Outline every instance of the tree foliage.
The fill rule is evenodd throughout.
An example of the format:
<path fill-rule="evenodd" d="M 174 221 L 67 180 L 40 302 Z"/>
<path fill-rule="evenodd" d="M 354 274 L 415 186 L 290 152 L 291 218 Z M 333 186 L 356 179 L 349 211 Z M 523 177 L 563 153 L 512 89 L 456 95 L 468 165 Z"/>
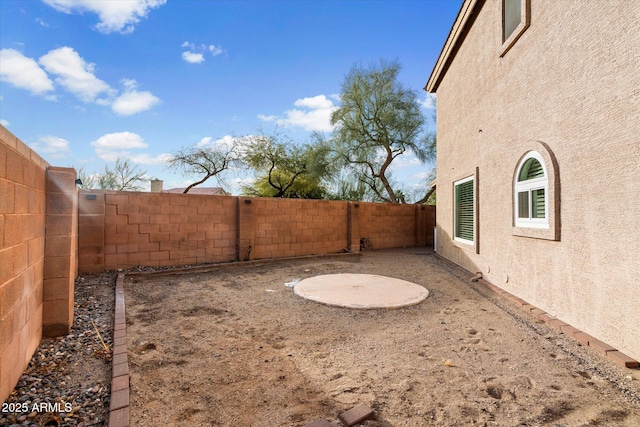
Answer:
<path fill-rule="evenodd" d="M 273 197 L 319 198 L 324 197 L 326 191 L 321 181 L 331 173 L 328 148 L 321 144 L 311 144 L 299 145 L 295 144 L 281 135 L 259 135 L 251 137 L 246 137 L 243 158 L 245 165 L 257 172 L 258 177 L 254 185 L 242 188 L 245 194 Z"/>
<path fill-rule="evenodd" d="M 334 200 L 357 201 L 371 201 L 375 199 L 375 195 L 371 193 L 367 186 L 362 182 L 354 179 L 345 172 L 343 172 L 335 177 L 334 178 L 331 183 L 327 198 Z"/>
<path fill-rule="evenodd" d="M 433 159 L 435 154 L 435 136 L 424 132 L 425 120 L 415 91 L 406 88 L 397 80 L 401 67 L 398 62 L 381 62 L 366 68 L 359 66 L 354 66 L 347 75 L 341 87 L 341 106 L 331 115 L 331 123 L 336 127 L 330 140 L 333 149 L 346 169 L 378 199 L 385 202 L 400 203 L 405 202 L 405 194 L 398 184 L 394 184 L 390 171 L 390 167 L 393 161 L 405 153 L 412 153 L 422 162 Z"/>
<path fill-rule="evenodd" d="M 264 197 L 304 198 L 307 199 L 322 199 L 327 197 L 327 191 L 323 183 L 315 177 L 307 175 L 299 175 L 296 179 L 291 180 L 292 176 L 281 176 L 281 172 L 273 172 L 271 180 L 279 183 L 292 182 L 280 197 L 279 195 L 280 189 L 270 184 L 268 175 L 260 176 L 252 185 L 246 185 L 242 187 L 242 193 L 247 196 Z"/>
<path fill-rule="evenodd" d="M 224 186 L 224 182 L 220 174 L 241 161 L 238 148 L 238 140 L 234 138 L 230 141 L 221 142 L 211 145 L 196 145 L 180 149 L 167 160 L 167 167 L 172 170 L 181 172 L 186 175 L 195 175 L 201 177 L 200 179 L 186 187 L 183 193 L 187 193 L 192 188 L 203 183 L 212 177 L 216 178 L 220 184 Z"/>
<path fill-rule="evenodd" d="M 143 188 L 139 183 L 147 180 L 145 176 L 147 172 L 142 170 L 137 166 L 132 165 L 129 160 L 122 160 L 118 158 L 112 170 L 107 164 L 102 173 L 87 174 L 82 167 L 79 169 L 77 174 L 82 182 L 81 188 L 86 190 L 97 189 L 119 191 L 139 191 Z"/>

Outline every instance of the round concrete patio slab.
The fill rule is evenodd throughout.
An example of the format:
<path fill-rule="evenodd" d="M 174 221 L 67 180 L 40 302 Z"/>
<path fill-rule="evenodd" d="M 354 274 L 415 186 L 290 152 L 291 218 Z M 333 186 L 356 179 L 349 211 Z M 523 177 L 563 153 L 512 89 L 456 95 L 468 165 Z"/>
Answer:
<path fill-rule="evenodd" d="M 382 308 L 386 309 L 397 308 L 418 304 L 426 299 L 429 293 L 427 289 L 417 284 L 399 279 L 376 275 L 366 274 L 329 274 L 312 277 L 298 282 L 294 287 L 295 294 L 306 299 L 329 305 L 357 309 L 377 309 Z"/>

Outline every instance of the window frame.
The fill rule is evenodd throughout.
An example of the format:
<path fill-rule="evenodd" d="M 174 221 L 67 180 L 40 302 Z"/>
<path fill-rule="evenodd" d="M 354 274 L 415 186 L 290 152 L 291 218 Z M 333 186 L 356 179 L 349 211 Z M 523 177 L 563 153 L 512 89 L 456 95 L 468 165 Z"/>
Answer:
<path fill-rule="evenodd" d="M 525 159 L 530 152 L 536 152 L 543 158 L 547 173 L 548 183 L 548 192 L 546 197 L 548 218 L 548 227 L 544 228 L 517 227 L 515 223 L 515 218 L 517 206 L 515 202 L 515 197 L 511 195 L 512 211 L 511 219 L 512 223 L 512 236 L 519 238 L 529 238 L 556 241 L 561 241 L 561 178 L 558 162 L 550 146 L 545 142 L 538 140 L 531 140 L 529 141 L 517 143 L 522 153 L 519 157 L 513 159 L 514 166 L 512 170 L 513 176 L 511 182 L 511 191 L 513 192 L 515 183 L 518 177 L 517 173 L 520 171 L 520 166 L 526 161 Z"/>
<path fill-rule="evenodd" d="M 522 158 L 517 166 L 513 185 L 514 223 L 516 227 L 527 228 L 538 228 L 549 229 L 549 175 L 546 163 L 541 155 L 536 151 L 528 151 Z M 541 177 L 520 181 L 520 175 L 523 168 L 530 159 L 534 159 L 540 163 L 544 175 Z M 533 192 L 540 189 L 544 190 L 544 203 L 545 213 L 544 218 L 537 218 L 533 217 Z M 520 193 L 527 192 L 527 205 L 528 217 L 524 218 L 520 216 Z"/>
<path fill-rule="evenodd" d="M 501 27 L 500 36 L 502 41 L 500 57 L 504 56 L 511 48 L 526 30 L 530 24 L 530 0 L 519 0 L 521 4 L 520 7 L 520 22 L 505 40 L 505 0 L 500 2 L 501 8 Z"/>
<path fill-rule="evenodd" d="M 453 182 L 453 233 L 454 241 L 473 246 L 475 246 L 477 225 L 476 220 L 476 208 L 477 198 L 476 179 L 475 175 L 472 175 Z M 458 226 L 458 221 L 459 207 L 457 193 L 459 186 L 470 181 L 472 182 L 472 208 L 471 212 L 472 222 L 472 241 L 458 236 L 459 227 Z"/>

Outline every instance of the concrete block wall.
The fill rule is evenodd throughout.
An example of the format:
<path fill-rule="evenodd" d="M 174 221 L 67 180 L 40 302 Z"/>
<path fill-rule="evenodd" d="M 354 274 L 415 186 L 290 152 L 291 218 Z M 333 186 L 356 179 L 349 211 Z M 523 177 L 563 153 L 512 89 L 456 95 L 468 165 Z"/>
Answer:
<path fill-rule="evenodd" d="M 68 333 L 73 320 L 73 285 L 77 270 L 77 213 L 75 180 L 76 174 L 73 169 L 52 167 L 18 138 L 0 124 L 0 401 L 4 402 L 27 366 L 43 335 L 54 336 Z"/>
<path fill-rule="evenodd" d="M 0 400 L 4 401 L 14 387 L 40 341 L 42 326 L 42 279 L 44 262 L 45 180 L 46 162 L 2 126 L 0 126 Z"/>
<path fill-rule="evenodd" d="M 342 250 L 347 250 L 347 203 L 323 200 L 279 199 L 258 198 L 251 201 L 254 208 L 255 218 L 253 259 L 287 257 L 300 256 L 304 255 L 336 253 Z"/>
<path fill-rule="evenodd" d="M 99 272 L 139 266 L 157 266 L 186 265 L 236 260 L 237 219 L 237 198 L 224 196 L 211 197 L 196 195 L 99 191 L 81 191 L 79 198 L 79 245 L 80 249 L 79 264 L 81 272 Z"/>
<path fill-rule="evenodd" d="M 360 236 L 369 239 L 373 249 L 378 249 L 402 247 L 433 245 L 433 227 L 435 223 L 435 206 L 401 205 L 396 205 L 373 203 L 360 203 Z"/>
<path fill-rule="evenodd" d="M 92 191 L 81 191 L 79 198 L 79 270 L 83 273 L 124 269 L 140 266 L 170 266 L 335 253 L 345 250 L 359 250 L 359 241 L 366 231 L 379 243 L 379 248 L 425 245 L 430 243 L 428 237 L 435 223 L 435 218 L 426 212 L 435 211 L 435 207 L 385 205 L 336 201 L 189 195 L 180 194 Z M 361 208 L 367 213 L 364 217 L 359 216 Z"/>
<path fill-rule="evenodd" d="M 77 275 L 78 267 L 78 212 L 77 207 L 78 191 L 75 186 L 76 170 L 69 168 L 49 167 L 46 172 L 46 187 L 45 252 L 42 303 L 43 301 L 43 336 L 51 337 L 69 334 L 73 319 L 74 293 L 74 281 Z"/>
<path fill-rule="evenodd" d="M 45 251 L 45 215 L 46 207 L 45 184 L 45 175 L 48 164 L 5 128 L 0 125 L 0 400 L 4 401 L 14 387 L 40 341 L 42 332 L 43 304 L 43 278 Z"/>

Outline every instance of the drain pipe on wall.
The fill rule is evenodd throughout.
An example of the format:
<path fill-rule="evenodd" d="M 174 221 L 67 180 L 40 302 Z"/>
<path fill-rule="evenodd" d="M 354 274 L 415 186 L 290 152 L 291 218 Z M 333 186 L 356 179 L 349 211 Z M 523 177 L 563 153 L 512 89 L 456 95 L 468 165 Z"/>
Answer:
<path fill-rule="evenodd" d="M 437 229 L 435 226 L 433 229 L 433 248 L 434 252 L 437 252 Z"/>
<path fill-rule="evenodd" d="M 482 272 L 476 272 L 476 275 L 469 280 L 472 282 L 477 282 L 484 277 Z"/>

